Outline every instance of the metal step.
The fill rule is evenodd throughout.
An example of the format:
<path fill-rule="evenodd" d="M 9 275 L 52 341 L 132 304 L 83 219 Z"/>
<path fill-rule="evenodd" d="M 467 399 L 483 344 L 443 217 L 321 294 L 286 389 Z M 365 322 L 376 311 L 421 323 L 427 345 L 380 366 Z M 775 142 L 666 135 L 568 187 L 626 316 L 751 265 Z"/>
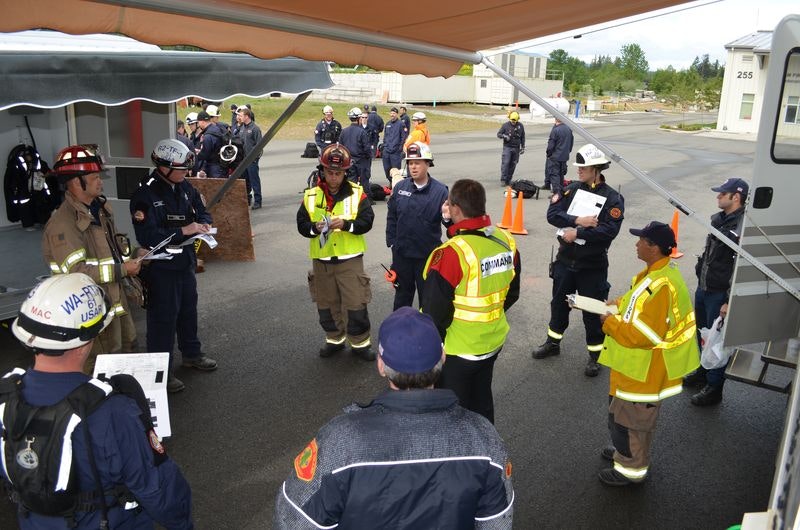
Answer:
<path fill-rule="evenodd" d="M 732 356 L 725 373 L 726 378 L 764 388 L 788 394 L 791 388 L 791 381 L 784 385 L 777 385 L 766 381 L 768 372 L 771 365 L 794 369 L 797 367 L 800 350 L 800 342 L 797 338 L 788 340 L 745 345 L 736 348 Z"/>

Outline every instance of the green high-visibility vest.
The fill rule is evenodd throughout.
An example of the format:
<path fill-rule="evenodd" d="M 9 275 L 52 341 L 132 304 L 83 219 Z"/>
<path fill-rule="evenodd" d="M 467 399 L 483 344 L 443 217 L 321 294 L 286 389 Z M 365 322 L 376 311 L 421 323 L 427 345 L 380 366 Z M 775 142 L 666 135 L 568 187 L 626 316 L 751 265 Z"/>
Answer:
<path fill-rule="evenodd" d="M 346 199 L 336 202 L 332 212 L 328 212 L 324 191 L 318 187 L 307 189 L 304 195 L 304 204 L 313 223 L 320 221 L 325 216 L 342 218 L 347 221 L 354 221 L 357 217 L 360 200 L 363 191 L 361 186 L 351 184 L 352 192 Z M 364 253 L 366 249 L 366 242 L 363 235 L 357 235 L 347 231 L 337 229 L 329 233 L 327 242 L 320 248 L 319 237 L 310 238 L 309 255 L 311 259 L 360 254 Z"/>
<path fill-rule="evenodd" d="M 610 336 L 606 336 L 599 362 L 637 381 L 646 381 L 651 362 L 653 349 L 661 349 L 669 379 L 677 379 L 694 370 L 699 364 L 699 350 L 696 338 L 695 315 L 691 298 L 680 272 L 674 262 L 669 262 L 666 266 L 650 272 L 638 282 L 633 277 L 631 289 L 623 296 L 620 305 L 620 314 L 624 322 L 630 323 L 639 331 L 653 342 L 652 349 L 629 348 L 622 346 Z M 639 317 L 646 301 L 660 289 L 669 289 L 670 309 L 667 315 L 668 329 L 664 337 L 660 337 Z"/>
<path fill-rule="evenodd" d="M 457 253 L 463 274 L 462 279 L 455 289 L 453 320 L 445 335 L 444 349 L 448 355 L 482 355 L 498 349 L 505 341 L 509 328 L 503 308 L 509 286 L 515 274 L 514 268 L 515 240 L 502 229 L 495 229 L 492 235 L 498 240 L 475 234 L 458 234 L 436 249 L 449 247 Z M 424 276 L 426 278 L 431 259 L 436 254 L 435 250 L 427 260 Z"/>

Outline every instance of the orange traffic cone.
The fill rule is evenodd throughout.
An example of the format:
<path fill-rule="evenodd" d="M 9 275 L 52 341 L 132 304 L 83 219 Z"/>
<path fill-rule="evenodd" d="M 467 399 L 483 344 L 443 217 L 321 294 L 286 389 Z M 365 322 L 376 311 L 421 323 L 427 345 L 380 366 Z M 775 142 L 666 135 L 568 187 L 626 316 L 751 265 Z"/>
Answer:
<path fill-rule="evenodd" d="M 512 224 L 512 190 L 510 186 L 506 188 L 506 198 L 504 210 L 501 222 L 496 225 L 501 228 L 507 229 L 511 228 Z"/>
<path fill-rule="evenodd" d="M 678 231 L 679 233 L 679 212 L 676 210 L 673 215 L 671 224 L 671 228 L 675 236 L 676 243 L 679 242 Z M 678 250 L 677 243 L 670 255 L 671 258 L 676 259 L 681 258 L 684 254 Z"/>
<path fill-rule="evenodd" d="M 524 214 L 524 197 L 522 193 L 517 193 L 517 206 L 512 226 L 510 230 L 512 234 L 523 235 L 527 235 L 528 231 L 524 228 L 523 224 Z"/>

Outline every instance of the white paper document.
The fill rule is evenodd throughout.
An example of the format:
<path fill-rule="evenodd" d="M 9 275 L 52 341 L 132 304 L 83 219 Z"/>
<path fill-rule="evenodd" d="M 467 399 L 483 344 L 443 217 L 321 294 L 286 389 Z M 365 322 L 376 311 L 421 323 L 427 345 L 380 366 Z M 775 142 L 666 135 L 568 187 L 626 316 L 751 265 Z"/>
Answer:
<path fill-rule="evenodd" d="M 213 233 L 211 231 L 208 233 L 198 234 L 180 243 L 180 246 L 186 246 L 192 244 L 198 239 L 206 242 L 211 249 L 214 249 L 218 244 L 214 237 L 209 234 Z M 210 229 L 216 234 L 216 229 Z"/>
<path fill-rule="evenodd" d="M 171 436 L 171 428 L 166 387 L 170 357 L 168 352 L 159 352 L 155 353 L 109 354 L 98 355 L 95 366 L 94 377 L 102 376 L 106 378 L 123 373 L 133 376 L 139 383 L 143 389 L 149 405 L 156 435 L 161 439 Z"/>
<path fill-rule="evenodd" d="M 567 212 L 570 215 L 578 217 L 595 217 L 599 215 L 607 199 L 606 197 L 583 190 L 584 189 L 578 189 Z M 578 238 L 573 242 L 579 245 L 583 245 L 587 242 L 584 239 Z M 563 237 L 564 233 L 564 229 L 559 229 L 556 233 L 557 237 Z"/>
<path fill-rule="evenodd" d="M 608 306 L 604 301 L 580 295 L 578 293 L 567 295 L 567 300 L 570 306 L 587 312 L 598 314 L 610 314 L 614 315 L 619 313 L 618 307 L 612 304 Z"/>
<path fill-rule="evenodd" d="M 589 216 L 592 217 L 599 215 L 607 199 L 606 197 L 580 189 L 576 193 L 567 212 L 570 215 L 581 217 Z"/>
<path fill-rule="evenodd" d="M 321 230 L 318 242 L 321 249 L 326 245 L 329 235 L 331 218 L 326 215 L 321 220 L 324 224 Z"/>

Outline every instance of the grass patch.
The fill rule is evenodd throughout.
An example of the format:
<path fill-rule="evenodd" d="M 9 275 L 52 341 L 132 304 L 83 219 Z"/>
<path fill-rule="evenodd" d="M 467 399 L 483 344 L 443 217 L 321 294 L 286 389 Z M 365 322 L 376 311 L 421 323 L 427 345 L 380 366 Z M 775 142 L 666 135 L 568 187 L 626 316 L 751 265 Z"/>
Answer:
<path fill-rule="evenodd" d="M 354 107 L 363 107 L 364 103 L 358 104 L 351 102 L 324 102 L 306 100 L 278 133 L 276 138 L 287 140 L 300 140 L 313 141 L 315 126 L 322 117 L 322 109 L 326 104 L 334 108 L 334 117 L 345 127 L 350 126 L 347 111 Z M 225 101 L 220 107 L 221 120 L 230 123 L 231 115 L 229 108 L 232 103 L 237 105 L 250 104 L 255 116 L 256 122 L 264 133 L 291 102 L 293 98 L 259 98 L 235 97 Z M 409 115 L 420 109 L 428 116 L 427 124 L 433 137 L 437 134 L 499 128 L 498 124 L 468 117 L 462 117 L 437 115 L 435 111 L 427 107 L 412 107 L 408 106 Z M 389 121 L 389 111 L 395 104 L 376 104 L 377 111 L 385 121 Z M 198 109 L 178 108 L 178 117 L 183 120 L 187 114 Z"/>
<path fill-rule="evenodd" d="M 711 123 L 689 123 L 667 124 L 661 124 L 659 128 L 671 130 L 690 131 L 697 131 L 707 129 L 716 129 L 717 123 L 713 122 Z"/>

